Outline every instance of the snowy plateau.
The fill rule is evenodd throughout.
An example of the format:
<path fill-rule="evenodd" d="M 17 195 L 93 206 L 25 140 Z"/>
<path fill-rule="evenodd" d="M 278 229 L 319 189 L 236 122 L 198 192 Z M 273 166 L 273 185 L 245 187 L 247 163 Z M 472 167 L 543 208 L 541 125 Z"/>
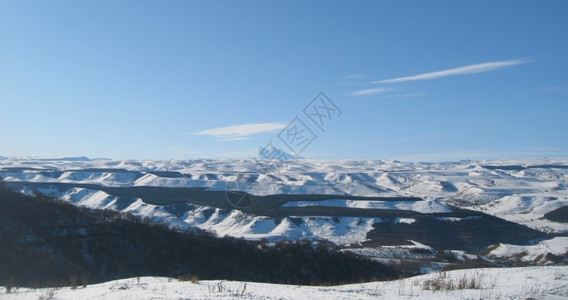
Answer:
<path fill-rule="evenodd" d="M 7 187 L 29 195 L 38 192 L 84 207 L 121 211 L 148 218 L 178 230 L 197 228 L 216 234 L 274 243 L 283 240 L 327 240 L 348 251 L 388 263 L 417 261 L 422 275 L 397 281 L 326 287 L 306 287 L 223 281 L 179 282 L 175 279 L 157 278 L 126 279 L 75 289 L 19 289 L 7 295 L 0 287 L 0 298 L 37 298 L 49 293 L 57 299 L 106 298 L 111 291 L 114 298 L 174 299 L 185 298 L 231 298 L 238 297 L 259 299 L 286 298 L 301 299 L 323 297 L 327 299 L 363 298 L 501 298 L 560 298 L 568 296 L 568 272 L 565 264 L 568 251 L 568 159 L 536 159 L 450 162 L 446 163 L 415 163 L 385 160 L 319 160 L 297 159 L 271 161 L 254 159 L 234 160 L 189 160 L 181 161 L 64 159 L 0 158 L 0 176 Z M 436 272 L 453 263 L 463 263 L 469 261 L 524 267 L 520 268 L 479 269 Z M 481 281 L 477 289 L 455 289 L 461 278 Z M 434 293 L 433 281 L 455 288 Z M 441 259 L 440 252 L 451 255 L 449 259 Z M 469 227 L 476 231 L 464 234 Z"/>

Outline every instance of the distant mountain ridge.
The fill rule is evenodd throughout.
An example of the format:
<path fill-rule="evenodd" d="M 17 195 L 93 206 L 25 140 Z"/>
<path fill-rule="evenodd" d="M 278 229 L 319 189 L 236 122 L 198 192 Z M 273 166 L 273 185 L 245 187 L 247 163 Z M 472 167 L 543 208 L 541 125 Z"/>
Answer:
<path fill-rule="evenodd" d="M 0 156 L 0 160 L 17 159 L 35 161 L 67 161 L 74 162 L 72 161 L 81 162 L 87 162 L 95 160 L 109 160 L 107 159 L 90 159 L 86 156 L 49 156 L 27 157 L 20 157 L 22 158 L 16 157 L 10 158 L 8 157 Z"/>

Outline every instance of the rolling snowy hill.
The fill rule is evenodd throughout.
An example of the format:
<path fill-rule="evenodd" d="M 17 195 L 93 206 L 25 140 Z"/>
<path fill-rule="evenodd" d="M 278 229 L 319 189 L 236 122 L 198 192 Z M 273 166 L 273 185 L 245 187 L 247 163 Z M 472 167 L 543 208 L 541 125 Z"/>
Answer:
<path fill-rule="evenodd" d="M 457 224 L 474 224 L 478 227 L 489 222 L 497 222 L 504 240 L 484 240 L 476 243 L 466 242 L 463 247 L 485 247 L 494 242 L 509 244 L 526 243 L 550 233 L 568 234 L 568 224 L 544 218 L 546 214 L 568 205 L 568 160 L 556 159 L 539 160 L 465 161 L 449 163 L 411 163 L 381 160 L 353 161 L 330 161 L 295 159 L 266 168 L 270 162 L 255 159 L 235 160 L 142 161 L 130 160 L 126 161 L 54 160 L 22 158 L 0 159 L 0 174 L 7 186 L 28 194 L 38 191 L 83 206 L 116 210 L 149 217 L 177 228 L 197 227 L 217 234 L 273 241 L 285 239 L 326 239 L 340 245 L 361 244 L 369 241 L 370 235 L 379 236 L 387 225 L 402 232 L 414 227 L 421 228 L 425 226 L 452 228 Z M 489 216 L 494 216 L 514 223 L 504 223 Z M 527 232 L 523 226 L 531 227 L 535 232 Z M 463 233 L 455 233 L 455 238 L 462 239 Z M 525 232 L 515 238 L 515 232 Z M 425 245 L 430 240 L 418 240 Z"/>

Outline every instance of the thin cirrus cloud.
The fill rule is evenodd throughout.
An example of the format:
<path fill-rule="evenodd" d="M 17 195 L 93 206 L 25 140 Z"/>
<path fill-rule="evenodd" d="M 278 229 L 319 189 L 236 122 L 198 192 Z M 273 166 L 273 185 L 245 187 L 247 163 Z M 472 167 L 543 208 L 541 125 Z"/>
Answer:
<path fill-rule="evenodd" d="M 348 94 L 348 95 L 353 96 L 362 96 L 380 94 L 389 92 L 393 90 L 392 88 L 373 88 L 371 89 L 366 89 L 354 91 Z"/>
<path fill-rule="evenodd" d="M 507 67 L 523 64 L 530 62 L 530 60 L 524 59 L 516 59 L 514 60 L 510 60 L 493 62 L 489 62 L 470 65 L 454 68 L 433 72 L 426 73 L 415 75 L 375 81 L 373 83 L 377 84 L 394 83 L 422 80 L 426 80 L 459 75 L 479 73 L 491 71 Z"/>
<path fill-rule="evenodd" d="M 470 74 L 487 72 L 495 70 L 527 63 L 531 60 L 523 59 L 510 60 L 493 62 L 488 62 L 470 65 L 454 68 L 438 71 L 409 76 L 388 79 L 370 82 L 374 84 L 389 84 L 422 80 L 427 80 L 451 76 Z M 366 89 L 354 91 L 348 94 L 351 96 L 362 96 L 380 94 L 389 92 L 393 90 L 392 88 L 372 88 L 370 89 Z M 412 94 L 412 96 L 420 96 L 424 94 Z"/>
<path fill-rule="evenodd" d="M 282 129 L 286 126 L 286 124 L 280 123 L 252 123 L 250 124 L 246 124 L 229 126 L 209 129 L 193 133 L 190 135 L 205 135 L 218 138 L 220 142 L 221 141 L 236 141 L 250 139 L 251 134 L 252 135 L 274 131 Z"/>

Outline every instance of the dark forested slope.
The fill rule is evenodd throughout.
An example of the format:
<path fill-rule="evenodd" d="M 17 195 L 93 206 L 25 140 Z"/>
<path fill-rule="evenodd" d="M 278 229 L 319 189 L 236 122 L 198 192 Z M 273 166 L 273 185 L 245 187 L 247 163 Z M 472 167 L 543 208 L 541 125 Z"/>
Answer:
<path fill-rule="evenodd" d="M 0 285 L 13 280 L 15 284 L 42 286 L 58 283 L 73 283 L 77 278 L 80 285 L 82 281 L 97 282 L 127 277 L 155 275 L 166 276 L 197 276 L 201 279 L 222 279 L 301 284 L 326 284 L 396 278 L 402 275 L 387 266 L 337 251 L 323 243 L 317 248 L 309 242 L 280 242 L 274 247 L 265 247 L 260 243 L 231 238 L 219 238 L 200 232 L 178 232 L 170 230 L 164 225 L 156 225 L 127 214 L 77 207 L 43 195 L 28 196 L 6 189 L 0 180 Z"/>

